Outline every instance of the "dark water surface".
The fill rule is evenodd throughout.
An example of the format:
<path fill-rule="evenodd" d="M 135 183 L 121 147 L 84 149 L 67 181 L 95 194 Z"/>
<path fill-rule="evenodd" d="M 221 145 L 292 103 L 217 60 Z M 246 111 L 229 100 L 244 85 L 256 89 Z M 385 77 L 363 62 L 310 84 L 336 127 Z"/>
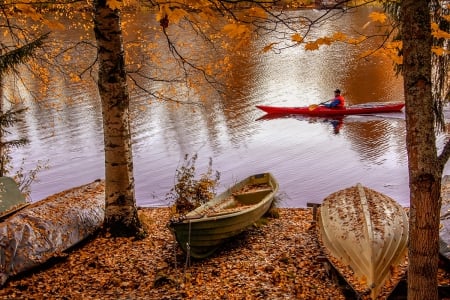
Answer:
<path fill-rule="evenodd" d="M 235 61 L 233 67 L 236 81 L 243 96 L 227 99 L 211 98 L 205 108 L 193 111 L 191 107 L 168 108 L 164 103 L 147 104 L 148 96 L 132 94 L 132 120 L 134 163 L 137 203 L 142 206 L 164 206 L 166 194 L 174 184 L 175 171 L 182 161 L 185 154 L 198 153 L 197 167 L 199 174 L 206 169 L 210 156 L 213 161 L 213 168 L 221 173 L 219 192 L 248 175 L 268 171 L 273 173 L 280 183 L 281 207 L 305 207 L 307 202 L 321 202 L 328 194 L 359 182 L 392 197 L 403 205 L 409 205 L 409 196 L 404 117 L 403 113 L 368 116 L 349 116 L 343 119 L 343 124 L 338 133 L 334 131 L 332 120 L 302 117 L 262 118 L 265 114 L 256 109 L 254 105 L 304 106 L 330 99 L 336 86 L 342 89 L 348 103 L 403 101 L 402 79 L 395 76 L 390 61 L 378 58 L 367 60 L 358 59 L 356 49 L 351 46 L 340 44 L 310 52 L 297 48 L 290 48 L 279 54 L 258 52 L 266 40 L 260 40 L 249 46 L 248 51 L 254 51 L 247 61 Z M 18 130 L 31 140 L 31 145 L 14 151 L 15 162 L 25 159 L 25 169 L 32 169 L 38 160 L 49 161 L 50 169 L 40 172 L 39 179 L 32 187 L 32 200 L 37 201 L 51 194 L 104 177 L 103 135 L 99 99 L 94 84 L 68 84 L 55 78 L 52 82 L 51 93 L 47 100 L 51 102 L 68 97 L 82 101 L 55 109 L 37 105 L 30 101 L 25 123 Z M 336 26 L 357 27 L 365 22 L 366 12 L 348 16 L 336 25 L 321 28 L 321 34 L 334 31 Z"/>

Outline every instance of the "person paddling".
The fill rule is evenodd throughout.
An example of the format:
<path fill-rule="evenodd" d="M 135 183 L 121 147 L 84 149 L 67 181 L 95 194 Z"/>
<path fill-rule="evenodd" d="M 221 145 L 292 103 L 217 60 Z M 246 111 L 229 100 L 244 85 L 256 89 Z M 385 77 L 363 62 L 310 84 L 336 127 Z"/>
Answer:
<path fill-rule="evenodd" d="M 341 91 L 338 89 L 337 88 L 334 92 L 335 96 L 334 98 L 326 102 L 330 102 L 328 103 L 324 103 L 323 105 L 328 108 L 341 109 L 343 109 L 345 106 L 345 100 L 343 96 L 341 95 Z"/>

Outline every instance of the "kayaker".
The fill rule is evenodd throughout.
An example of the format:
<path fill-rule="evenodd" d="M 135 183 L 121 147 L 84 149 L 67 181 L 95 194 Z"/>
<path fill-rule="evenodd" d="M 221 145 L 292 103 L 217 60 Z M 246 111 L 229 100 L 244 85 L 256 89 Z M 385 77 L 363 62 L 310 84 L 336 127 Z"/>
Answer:
<path fill-rule="evenodd" d="M 341 91 L 338 89 L 337 88 L 334 92 L 335 97 L 327 102 L 331 102 L 329 103 L 325 103 L 324 106 L 328 108 L 343 109 L 345 106 L 345 100 L 343 96 L 341 95 Z"/>

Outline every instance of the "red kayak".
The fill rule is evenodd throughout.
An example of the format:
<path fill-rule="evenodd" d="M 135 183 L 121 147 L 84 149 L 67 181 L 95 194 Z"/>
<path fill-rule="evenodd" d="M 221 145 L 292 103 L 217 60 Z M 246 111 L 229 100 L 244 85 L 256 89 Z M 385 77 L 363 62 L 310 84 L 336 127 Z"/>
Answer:
<path fill-rule="evenodd" d="M 307 107 L 286 107 L 264 106 L 260 105 L 256 106 L 258 108 L 269 114 L 298 114 L 316 116 L 332 116 L 341 115 L 364 114 L 384 113 L 397 112 L 401 111 L 405 104 L 403 103 L 369 103 L 365 104 L 361 104 L 349 106 L 343 109 L 329 108 L 315 104 L 311 105 Z"/>

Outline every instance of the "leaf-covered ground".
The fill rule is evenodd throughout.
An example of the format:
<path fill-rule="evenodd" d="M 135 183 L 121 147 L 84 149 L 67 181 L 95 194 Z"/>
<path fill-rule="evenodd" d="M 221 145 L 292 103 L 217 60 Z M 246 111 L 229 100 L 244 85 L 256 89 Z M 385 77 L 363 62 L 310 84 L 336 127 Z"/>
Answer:
<path fill-rule="evenodd" d="M 0 298 L 5 299 L 204 299 L 344 299 L 343 295 L 330 280 L 321 262 L 315 260 L 320 254 L 314 231 L 311 212 L 306 209 L 281 209 L 279 218 L 269 219 L 267 223 L 253 228 L 238 237 L 235 241 L 228 243 L 218 252 L 211 257 L 200 261 L 188 261 L 177 245 L 166 225 L 169 218 L 169 210 L 165 208 L 145 208 L 139 211 L 148 228 L 149 234 L 144 240 L 136 241 L 126 238 L 106 238 L 97 236 L 74 249 L 66 256 L 58 259 L 37 270 L 9 280 L 0 291 Z"/>
<path fill-rule="evenodd" d="M 169 219 L 169 208 L 143 208 L 138 211 L 149 234 L 144 240 L 136 240 L 125 238 L 107 238 L 96 235 L 65 254 L 34 270 L 10 279 L 0 290 L 0 299 L 211 299 L 345 299 L 343 292 L 330 277 L 323 263 L 323 254 L 318 244 L 316 228 L 312 220 L 311 209 L 278 209 L 280 217 L 267 219 L 264 223 L 250 229 L 225 245 L 211 257 L 203 260 L 188 260 L 175 241 L 167 226 Z M 450 285 L 450 273 L 440 271 L 440 282 Z"/>

